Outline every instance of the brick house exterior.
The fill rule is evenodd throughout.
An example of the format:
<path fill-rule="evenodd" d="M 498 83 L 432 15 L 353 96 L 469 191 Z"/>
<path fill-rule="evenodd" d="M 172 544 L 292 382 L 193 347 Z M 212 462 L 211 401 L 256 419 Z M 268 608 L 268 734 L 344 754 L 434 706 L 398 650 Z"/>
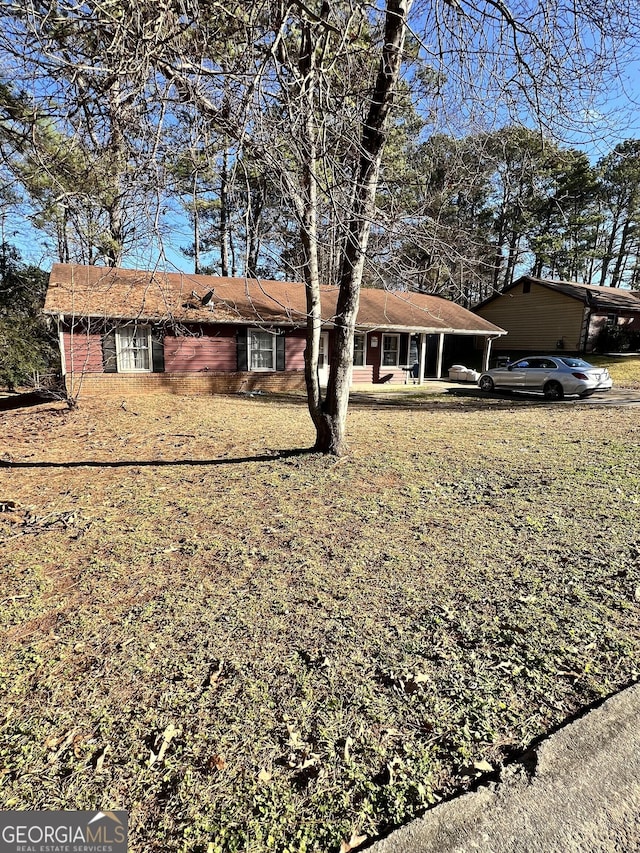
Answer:
<path fill-rule="evenodd" d="M 257 390 L 276 391 L 303 390 L 306 319 L 305 287 L 299 283 L 56 264 L 51 271 L 44 311 L 57 322 L 64 380 L 69 394 L 120 394 L 124 392 L 165 391 L 176 393 L 219 393 Z M 457 359 L 462 349 L 478 360 L 488 360 L 491 341 L 505 331 L 461 307 L 434 295 L 364 289 L 361 294 L 354 351 L 353 383 L 404 382 L 412 365 L 422 363 L 422 376 L 441 375 L 447 358 Z M 337 288 L 323 287 L 321 294 L 324 323 L 321 338 L 321 383 L 328 370 Z"/>

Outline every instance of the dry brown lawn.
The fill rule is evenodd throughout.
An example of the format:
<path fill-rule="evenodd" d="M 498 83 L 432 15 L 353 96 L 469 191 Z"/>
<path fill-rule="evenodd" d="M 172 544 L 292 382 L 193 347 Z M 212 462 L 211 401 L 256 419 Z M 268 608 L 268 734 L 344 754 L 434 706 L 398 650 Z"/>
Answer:
<path fill-rule="evenodd" d="M 231 397 L 86 401 L 73 413 L 58 404 L 0 414 L 0 502 L 2 657 L 0 672 L 0 808 L 126 809 L 130 812 L 131 851 L 336 851 L 354 836 L 375 837 L 496 767 L 581 708 L 638 678 L 640 575 L 638 409 L 531 401 L 428 397 L 413 393 L 384 404 L 354 403 L 349 420 L 349 455 L 338 461 L 299 451 L 313 443 L 310 423 L 302 400 Z"/>

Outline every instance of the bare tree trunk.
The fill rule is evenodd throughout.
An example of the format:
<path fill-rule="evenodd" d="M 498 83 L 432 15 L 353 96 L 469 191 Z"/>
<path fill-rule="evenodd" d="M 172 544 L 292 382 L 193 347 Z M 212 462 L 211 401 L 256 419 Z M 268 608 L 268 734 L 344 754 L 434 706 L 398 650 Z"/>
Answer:
<path fill-rule="evenodd" d="M 307 319 L 306 324 L 305 375 L 308 408 L 316 430 L 316 449 L 321 449 L 318 445 L 320 433 L 323 425 L 322 404 L 318 371 L 319 345 L 322 322 L 318 254 L 318 241 L 317 158 L 317 131 L 314 118 L 314 89 L 317 70 L 315 66 L 315 43 L 313 39 L 311 25 L 307 22 L 302 35 L 300 50 L 299 69 L 303 78 L 301 95 L 305 118 L 304 127 L 304 144 L 305 152 L 301 180 L 302 195 L 300 236 L 304 253 L 304 274 L 305 278 Z"/>
<path fill-rule="evenodd" d="M 624 269 L 625 268 L 628 254 L 628 246 L 633 227 L 631 220 L 628 217 L 624 222 L 621 234 L 620 243 L 616 256 L 616 260 L 610 283 L 610 287 L 619 287 Z"/>
<path fill-rule="evenodd" d="M 610 264 L 614 257 L 614 250 L 615 242 L 619 229 L 619 221 L 620 213 L 618 210 L 610 226 L 610 230 L 607 242 L 606 250 L 602 258 L 602 263 L 599 286 L 606 286 L 606 280 L 608 271 Z"/>
<path fill-rule="evenodd" d="M 228 187 L 229 183 L 228 160 L 228 149 L 225 147 L 223 152 L 222 163 L 220 193 L 220 243 L 221 275 L 226 278 L 229 274 L 229 208 Z"/>
<path fill-rule="evenodd" d="M 121 264 L 124 248 L 125 220 L 123 184 L 127 161 L 125 127 L 118 103 L 121 92 L 119 83 L 115 82 L 110 88 L 108 95 L 111 124 L 111 136 L 106 147 L 111 161 L 112 169 L 110 178 L 112 183 L 110 190 L 111 200 L 107 207 L 109 226 L 108 241 L 104 251 L 105 258 L 109 266 L 117 267 Z"/>
<path fill-rule="evenodd" d="M 257 275 L 261 244 L 261 222 L 263 210 L 265 205 L 266 190 L 263 178 L 257 178 L 255 184 L 255 190 L 253 190 L 248 176 L 246 176 L 246 195 L 247 199 L 245 215 L 247 265 L 248 274 L 252 276 Z"/>
<path fill-rule="evenodd" d="M 345 450 L 345 431 L 353 355 L 353 342 L 365 257 L 375 205 L 375 196 L 378 184 L 380 165 L 386 139 L 385 125 L 393 100 L 401 67 L 407 20 L 412 0 L 388 0 L 386 7 L 384 44 L 375 86 L 370 102 L 361 140 L 361 152 L 350 219 L 348 223 L 346 243 L 342 257 L 335 322 L 334 344 L 331 356 L 328 385 L 319 420 L 311 409 L 313 403 L 312 388 L 308 387 L 310 410 L 316 426 L 316 450 L 340 456 Z"/>
<path fill-rule="evenodd" d="M 198 170 L 194 168 L 193 177 L 192 199 L 193 209 L 193 234 L 194 256 L 194 272 L 196 275 L 201 273 L 200 250 L 200 221 L 198 199 L 198 183 L 199 177 Z"/>
<path fill-rule="evenodd" d="M 516 232 L 512 232 L 510 241 L 504 278 L 502 284 L 503 289 L 511 285 L 513 281 L 514 273 L 517 261 L 518 254 L 519 236 Z"/>

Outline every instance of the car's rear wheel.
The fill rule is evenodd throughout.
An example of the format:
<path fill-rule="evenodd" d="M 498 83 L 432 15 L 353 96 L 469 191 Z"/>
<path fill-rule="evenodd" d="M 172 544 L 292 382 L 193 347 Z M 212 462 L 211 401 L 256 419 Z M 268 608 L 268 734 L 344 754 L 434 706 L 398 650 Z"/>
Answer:
<path fill-rule="evenodd" d="M 480 389 L 485 392 L 492 392 L 495 387 L 493 379 L 489 376 L 483 376 L 480 378 L 479 385 Z"/>
<path fill-rule="evenodd" d="M 556 381 L 552 381 L 545 384 L 544 389 L 543 388 L 544 395 L 547 400 L 562 400 L 564 396 L 564 391 L 562 385 Z"/>

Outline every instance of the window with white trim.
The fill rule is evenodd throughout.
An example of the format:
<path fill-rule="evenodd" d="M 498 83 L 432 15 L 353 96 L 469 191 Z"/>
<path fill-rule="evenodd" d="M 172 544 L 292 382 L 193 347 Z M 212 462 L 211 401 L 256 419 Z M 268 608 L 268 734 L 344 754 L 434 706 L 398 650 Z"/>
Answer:
<path fill-rule="evenodd" d="M 248 369 L 252 371 L 267 371 L 276 369 L 276 335 L 270 332 L 251 329 L 248 333 L 247 337 L 248 357 Z"/>
<path fill-rule="evenodd" d="M 365 343 L 366 335 L 357 333 L 354 336 L 353 366 L 365 366 Z"/>
<path fill-rule="evenodd" d="M 318 361 L 318 369 L 323 369 L 327 366 L 328 360 L 328 334 L 325 332 L 321 332 L 319 340 Z"/>
<path fill-rule="evenodd" d="M 397 334 L 385 334 L 382 338 L 382 366 L 389 367 L 397 367 L 399 364 L 399 344 L 400 336 Z"/>
<path fill-rule="evenodd" d="M 152 372 L 151 343 L 151 328 L 147 326 L 135 324 L 116 328 L 116 351 L 118 372 Z"/>

